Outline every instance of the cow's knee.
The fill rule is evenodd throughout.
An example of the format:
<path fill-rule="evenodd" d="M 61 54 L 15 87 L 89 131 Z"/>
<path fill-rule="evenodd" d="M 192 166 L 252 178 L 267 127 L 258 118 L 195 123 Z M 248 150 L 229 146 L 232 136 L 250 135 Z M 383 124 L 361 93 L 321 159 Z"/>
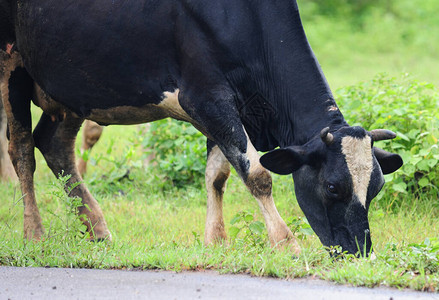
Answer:
<path fill-rule="evenodd" d="M 8 152 L 11 159 L 13 165 L 16 170 L 21 173 L 34 173 L 36 168 L 35 158 L 33 154 L 34 148 L 34 144 L 32 139 L 29 134 L 29 137 L 18 142 L 14 139 L 11 139 L 8 148 Z"/>
<path fill-rule="evenodd" d="M 272 178 L 270 172 L 260 165 L 257 165 L 249 174 L 246 181 L 246 184 L 253 196 L 257 198 L 265 198 L 271 196 L 272 192 Z"/>

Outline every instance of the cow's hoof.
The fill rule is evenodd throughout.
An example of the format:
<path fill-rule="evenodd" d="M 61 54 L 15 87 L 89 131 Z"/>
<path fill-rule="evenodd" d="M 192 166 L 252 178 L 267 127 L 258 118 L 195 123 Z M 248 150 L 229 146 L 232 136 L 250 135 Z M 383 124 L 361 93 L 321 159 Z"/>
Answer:
<path fill-rule="evenodd" d="M 293 253 L 293 257 L 297 257 L 299 256 L 301 252 L 301 248 L 297 242 L 296 238 L 293 236 L 289 236 L 289 237 L 280 242 L 276 245 L 277 248 L 283 251 L 288 251 Z"/>
<path fill-rule="evenodd" d="M 24 238 L 29 241 L 39 241 L 41 240 L 44 233 L 44 231 L 42 227 L 39 227 L 36 229 L 25 228 L 24 233 Z"/>
<path fill-rule="evenodd" d="M 106 241 L 111 242 L 112 240 L 112 236 L 109 232 L 105 235 L 94 235 L 96 236 L 91 235 L 89 240 L 92 242 L 104 242 Z"/>
<path fill-rule="evenodd" d="M 94 239 L 90 239 L 91 242 L 95 242 L 98 243 L 107 241 L 111 242 L 111 236 L 108 238 L 109 237 L 105 238 L 100 238 Z"/>
<path fill-rule="evenodd" d="M 224 228 L 223 224 L 222 226 L 217 226 L 212 229 L 206 229 L 205 237 L 204 239 L 204 243 L 206 246 L 213 245 L 223 244 L 225 243 L 227 239 L 227 235 L 224 229 Z"/>
<path fill-rule="evenodd" d="M 288 248 L 293 252 L 295 257 L 297 257 L 299 256 L 301 252 L 301 248 L 298 244 L 296 239 L 294 237 L 294 240 L 288 242 Z"/>
<path fill-rule="evenodd" d="M 298 255 L 297 256 L 301 253 L 301 249 L 294 235 L 284 222 L 279 228 L 277 231 L 272 231 L 272 232 L 271 236 L 269 233 L 271 246 L 280 250 L 290 251 L 294 253 L 294 255 Z"/>
<path fill-rule="evenodd" d="M 226 238 L 217 238 L 209 241 L 205 241 L 204 244 L 206 247 L 213 246 L 227 246 L 228 244 L 228 242 Z"/>

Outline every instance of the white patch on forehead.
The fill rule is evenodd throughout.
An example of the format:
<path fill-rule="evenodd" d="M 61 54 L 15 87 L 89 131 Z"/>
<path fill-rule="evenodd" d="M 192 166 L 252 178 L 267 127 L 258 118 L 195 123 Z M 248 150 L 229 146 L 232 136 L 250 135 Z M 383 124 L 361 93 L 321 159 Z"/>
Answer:
<path fill-rule="evenodd" d="M 353 183 L 354 192 L 363 206 L 366 207 L 367 192 L 373 168 L 372 152 L 371 143 L 371 139 L 368 135 L 362 139 L 359 139 L 349 136 L 343 138 L 341 143 L 342 147 L 342 152 L 345 156 L 345 158 Z"/>

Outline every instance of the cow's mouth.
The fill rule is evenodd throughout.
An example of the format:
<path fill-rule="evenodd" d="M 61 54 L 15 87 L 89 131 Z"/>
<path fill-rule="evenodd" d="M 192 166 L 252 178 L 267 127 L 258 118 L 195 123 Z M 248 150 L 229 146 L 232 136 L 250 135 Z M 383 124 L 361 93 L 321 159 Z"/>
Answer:
<path fill-rule="evenodd" d="M 358 256 L 368 256 L 371 248 L 372 244 L 370 237 L 370 231 L 368 228 L 364 230 L 364 235 L 360 236 L 352 232 L 351 228 L 344 226 L 339 226 L 336 228 L 334 228 L 334 238 L 332 246 L 336 245 L 341 246 L 343 252 L 347 251 L 346 252 L 350 254 L 354 254 Z"/>

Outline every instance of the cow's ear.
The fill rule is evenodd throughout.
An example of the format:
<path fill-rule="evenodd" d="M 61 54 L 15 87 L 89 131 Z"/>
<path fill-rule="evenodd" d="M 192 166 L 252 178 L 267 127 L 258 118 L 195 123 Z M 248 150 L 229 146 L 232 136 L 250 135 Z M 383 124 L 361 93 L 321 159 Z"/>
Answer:
<path fill-rule="evenodd" d="M 389 174 L 394 172 L 400 168 L 403 164 L 403 160 L 402 159 L 398 154 L 391 153 L 386 151 L 379 148 L 374 147 L 373 150 L 374 150 L 374 154 L 377 159 L 377 160 L 381 167 L 383 174 Z"/>
<path fill-rule="evenodd" d="M 274 150 L 264 155 L 260 159 L 260 163 L 267 169 L 275 173 L 282 175 L 287 175 L 292 173 L 300 168 L 306 161 L 306 155 L 304 149 L 300 147 L 288 147 Z"/>

